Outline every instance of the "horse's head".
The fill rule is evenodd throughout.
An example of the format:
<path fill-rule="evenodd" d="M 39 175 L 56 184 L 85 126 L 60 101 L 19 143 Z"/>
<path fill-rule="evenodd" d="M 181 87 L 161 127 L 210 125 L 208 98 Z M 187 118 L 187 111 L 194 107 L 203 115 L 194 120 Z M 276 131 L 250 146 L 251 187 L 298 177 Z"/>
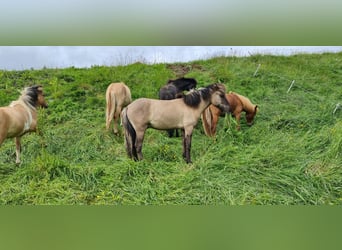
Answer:
<path fill-rule="evenodd" d="M 258 106 L 256 105 L 255 104 L 254 111 L 252 112 L 246 112 L 246 117 L 247 125 L 251 126 L 253 123 L 254 118 L 258 110 Z"/>
<path fill-rule="evenodd" d="M 169 100 L 173 99 L 178 98 L 177 95 L 178 94 L 177 87 L 172 84 L 168 84 L 164 86 L 159 90 L 159 98 L 162 100 Z"/>
<path fill-rule="evenodd" d="M 222 112 L 228 113 L 230 110 L 230 106 L 225 94 L 226 93 L 226 89 L 224 85 L 219 83 L 217 83 L 211 85 L 212 94 L 211 95 L 211 103 L 215 106 L 219 108 Z"/>
<path fill-rule="evenodd" d="M 32 108 L 43 107 L 43 108 L 47 108 L 48 106 L 45 100 L 42 86 L 40 85 L 34 85 L 36 86 L 27 87 L 23 90 L 20 99 L 27 105 Z"/>
<path fill-rule="evenodd" d="M 45 99 L 45 97 L 42 86 L 40 85 L 35 85 L 37 86 L 33 86 L 32 88 L 35 92 L 37 96 L 36 104 L 35 106 L 37 107 L 48 108 L 48 105 Z"/>

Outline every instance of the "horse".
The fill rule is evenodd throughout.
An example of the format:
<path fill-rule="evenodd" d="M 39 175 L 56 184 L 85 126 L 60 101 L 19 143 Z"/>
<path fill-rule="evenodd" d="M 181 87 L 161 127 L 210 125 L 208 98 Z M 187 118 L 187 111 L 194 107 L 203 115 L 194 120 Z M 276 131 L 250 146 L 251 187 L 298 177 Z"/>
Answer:
<path fill-rule="evenodd" d="M 191 91 L 181 98 L 170 100 L 161 100 L 144 98 L 140 98 L 134 101 L 125 108 L 122 112 L 122 121 L 124 130 L 126 151 L 129 157 L 137 161 L 143 159 L 142 150 L 142 146 L 145 132 L 147 128 L 152 128 L 160 130 L 175 129 L 182 129 L 183 157 L 187 163 L 191 163 L 190 149 L 191 149 L 192 132 L 198 121 L 202 112 L 211 104 L 215 105 L 224 112 L 229 112 L 229 104 L 225 96 L 225 87 L 223 84 L 215 83 L 199 89 Z"/>
<path fill-rule="evenodd" d="M 183 95 L 183 91 L 188 91 L 192 89 L 196 88 L 197 84 L 196 80 L 192 78 L 186 78 L 182 77 L 174 80 L 168 80 L 168 82 L 164 86 L 160 88 L 159 93 L 159 99 L 162 100 L 170 100 L 178 98 L 181 98 Z M 172 130 L 167 130 L 169 137 L 173 137 L 174 132 L 173 128 Z M 177 129 L 176 131 L 176 137 L 180 136 L 179 135 Z"/>
<path fill-rule="evenodd" d="M 121 82 L 119 83 L 112 83 L 107 87 L 106 94 L 106 126 L 107 132 L 109 129 L 112 121 L 114 121 L 114 126 L 113 130 L 114 134 L 118 134 L 118 124 L 122 109 L 132 102 L 131 93 L 130 88 L 123 83 Z"/>
<path fill-rule="evenodd" d="M 29 132 L 35 132 L 37 125 L 37 107 L 47 108 L 48 106 L 45 100 L 43 89 L 41 85 L 34 85 L 36 86 L 26 87 L 21 93 L 21 95 L 18 100 L 11 102 L 10 106 L 4 107 L 0 107 L 0 146 L 6 138 L 15 138 L 16 150 L 16 162 L 18 165 L 21 161 L 20 160 L 21 143 L 20 140 L 23 135 Z"/>
<path fill-rule="evenodd" d="M 236 120 L 237 124 L 237 130 L 240 130 L 240 122 L 241 114 L 244 110 L 246 117 L 247 125 L 252 126 L 254 118 L 258 110 L 258 105 L 254 105 L 248 98 L 239 94 L 232 92 L 226 93 L 226 98 L 230 105 L 231 110 L 230 112 Z M 205 109 L 201 116 L 202 120 L 202 124 L 204 129 L 205 134 L 208 136 L 214 136 L 216 133 L 216 129 L 219 117 L 226 115 L 217 108 L 213 105 L 211 105 L 206 109 Z"/>

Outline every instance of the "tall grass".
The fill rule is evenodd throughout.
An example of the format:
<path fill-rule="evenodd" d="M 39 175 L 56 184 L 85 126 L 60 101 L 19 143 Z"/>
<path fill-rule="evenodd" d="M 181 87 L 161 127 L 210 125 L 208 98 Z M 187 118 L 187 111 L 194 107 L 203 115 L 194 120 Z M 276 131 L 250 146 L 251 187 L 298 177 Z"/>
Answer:
<path fill-rule="evenodd" d="M 50 69 L 0 72 L 0 105 L 5 106 L 17 98 L 22 87 L 38 83 L 43 84 L 49 101 L 49 109 L 39 111 L 38 133 L 25 135 L 22 139 L 22 165 L 15 165 L 15 148 L 13 140 L 6 140 L 0 149 L 0 204 L 342 204 L 342 109 L 332 114 L 336 104 L 342 102 L 342 53 L 336 54 L 281 56 L 221 57 L 181 64 L 160 64 L 148 65 L 140 63 L 125 66 L 109 67 Z M 186 164 L 183 159 L 181 138 L 168 138 L 164 131 L 148 130 L 143 144 L 144 161 L 135 162 L 127 158 L 122 133 L 119 138 L 105 130 L 105 91 L 110 82 L 123 81 L 131 88 L 133 100 L 140 97 L 157 98 L 159 89 L 168 79 L 178 77 L 181 73 L 188 77 L 195 77 L 201 87 L 214 82 L 223 82 L 227 88 L 247 96 L 261 107 L 254 124 L 251 128 L 242 119 L 241 132 L 235 129 L 235 121 L 230 117 L 221 118 L 218 125 L 218 135 L 214 138 L 209 138 L 204 135 L 200 120 L 194 131 L 192 150 L 193 164 Z M 287 92 L 292 80 L 296 80 L 293 88 Z M 255 76 L 256 67 L 260 64 L 260 68 Z"/>

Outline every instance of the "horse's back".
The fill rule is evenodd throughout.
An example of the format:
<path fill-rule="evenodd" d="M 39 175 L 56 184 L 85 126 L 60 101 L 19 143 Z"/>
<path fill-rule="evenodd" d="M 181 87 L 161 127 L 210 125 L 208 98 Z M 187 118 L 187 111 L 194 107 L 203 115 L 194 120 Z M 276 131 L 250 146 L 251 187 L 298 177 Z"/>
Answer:
<path fill-rule="evenodd" d="M 238 111 L 241 112 L 243 108 L 243 105 L 240 99 L 237 94 L 233 92 L 228 92 L 230 93 L 226 94 L 226 99 L 228 100 L 230 107 L 232 113 L 234 113 L 234 111 Z"/>
<path fill-rule="evenodd" d="M 127 107 L 127 114 L 129 115 L 134 114 L 134 116 L 139 115 L 147 116 L 152 112 L 153 112 L 154 107 L 160 107 L 160 104 L 166 100 L 151 99 L 147 98 L 139 98 L 131 102 Z"/>
<path fill-rule="evenodd" d="M 248 112 L 253 112 L 257 111 L 255 109 L 256 105 L 253 104 L 248 97 L 241 95 L 237 93 L 234 93 L 240 100 L 242 104 L 244 109 Z"/>
<path fill-rule="evenodd" d="M 114 95 L 117 103 L 121 103 L 119 104 L 125 106 L 127 105 L 132 101 L 131 96 L 131 92 L 129 88 L 125 83 L 121 82 L 116 82 L 118 83 L 111 83 L 107 88 L 106 95 L 108 100 L 108 98 L 110 98 Z"/>

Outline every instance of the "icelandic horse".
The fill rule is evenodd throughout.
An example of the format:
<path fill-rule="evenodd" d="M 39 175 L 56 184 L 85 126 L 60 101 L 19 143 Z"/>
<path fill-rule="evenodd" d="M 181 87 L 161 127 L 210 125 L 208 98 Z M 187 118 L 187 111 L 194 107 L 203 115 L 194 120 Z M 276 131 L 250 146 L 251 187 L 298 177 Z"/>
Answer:
<path fill-rule="evenodd" d="M 224 112 L 229 112 L 229 104 L 225 96 L 225 85 L 216 83 L 200 89 L 191 91 L 181 98 L 170 100 L 160 100 L 144 98 L 137 99 L 127 106 L 122 112 L 122 121 L 124 130 L 126 151 L 129 157 L 135 160 L 143 160 L 142 146 L 146 129 L 151 128 L 162 130 L 175 129 L 182 129 L 183 157 L 187 163 L 191 163 L 191 159 L 190 152 L 191 148 L 192 132 L 198 121 L 202 112 L 211 104 L 217 107 Z"/>
<path fill-rule="evenodd" d="M 239 94 L 232 92 L 226 93 L 226 98 L 230 105 L 230 112 L 236 120 L 237 124 L 237 130 L 240 130 L 240 123 L 241 113 L 245 111 L 247 125 L 252 126 L 254 118 L 258 110 L 258 105 L 254 105 L 248 98 Z M 204 129 L 205 134 L 210 137 L 215 136 L 216 132 L 217 125 L 219 118 L 225 116 L 225 113 L 223 113 L 213 105 L 211 105 L 206 109 L 205 109 L 201 116 L 202 120 L 202 124 Z"/>
<path fill-rule="evenodd" d="M 21 93 L 21 95 L 18 100 L 11 102 L 10 106 L 4 107 L 0 107 L 0 146 L 6 138 L 15 138 L 16 150 L 16 163 L 19 164 L 20 162 L 21 141 L 20 140 L 23 135 L 29 132 L 35 132 L 37 125 L 37 108 L 41 107 L 46 109 L 48 106 L 45 100 L 42 86 L 40 85 L 30 87 L 26 87 Z"/>
<path fill-rule="evenodd" d="M 131 93 L 131 92 L 128 86 L 121 82 L 117 83 L 112 83 L 107 87 L 106 94 L 106 129 L 109 130 L 112 120 L 114 124 L 113 127 L 113 132 L 117 135 L 119 131 L 118 130 L 118 126 L 121 113 L 122 109 L 132 102 Z"/>

